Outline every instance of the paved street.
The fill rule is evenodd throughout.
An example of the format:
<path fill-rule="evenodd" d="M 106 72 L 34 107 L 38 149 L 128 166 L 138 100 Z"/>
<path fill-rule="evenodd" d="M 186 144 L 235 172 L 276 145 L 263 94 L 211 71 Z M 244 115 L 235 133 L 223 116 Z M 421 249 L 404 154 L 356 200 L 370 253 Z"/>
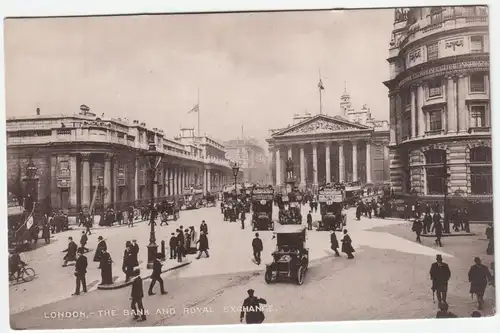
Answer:
<path fill-rule="evenodd" d="M 145 304 L 153 313 L 145 325 L 165 325 L 234 323 L 239 317 L 227 307 L 240 305 L 248 288 L 253 288 L 271 304 L 276 311 L 268 313 L 268 320 L 273 322 L 323 320 L 426 318 L 435 315 L 428 277 L 428 269 L 437 253 L 441 253 L 450 264 L 453 274 L 450 290 L 450 303 L 457 314 L 467 316 L 475 305 L 469 296 L 466 274 L 471 261 L 471 253 L 483 253 L 485 243 L 480 229 L 474 239 L 457 237 L 445 239 L 445 248 L 435 248 L 432 239 L 424 239 L 425 245 L 415 244 L 409 225 L 397 220 L 363 219 L 355 222 L 353 209 L 348 211 L 348 229 L 357 251 L 355 261 L 333 257 L 329 247 L 329 232 L 308 232 L 308 244 L 311 255 L 311 263 L 304 286 L 299 287 L 290 283 L 266 285 L 263 278 L 263 265 L 259 267 L 252 262 L 251 241 L 254 234 L 249 227 L 242 231 L 239 223 L 223 222 L 219 208 L 207 208 L 192 211 L 183 211 L 179 220 L 167 226 L 157 227 L 157 239 L 168 241 L 169 234 L 179 226 L 187 227 L 193 225 L 198 229 L 201 220 L 205 219 L 209 225 L 210 259 L 194 260 L 192 265 L 164 274 L 169 295 L 146 297 Z M 63 248 L 69 235 L 79 240 L 80 229 L 56 235 L 51 244 L 23 255 L 39 276 L 32 282 L 10 287 L 12 326 L 18 328 L 80 328 L 126 326 L 133 324 L 130 318 L 123 315 L 123 310 L 128 308 L 128 295 L 131 288 L 109 291 L 96 290 L 100 275 L 95 262 L 89 265 L 88 282 L 91 286 L 88 294 L 71 298 L 74 286 L 73 267 L 60 268 Z M 90 248 L 94 248 L 97 237 L 103 235 L 115 261 L 114 275 L 123 279 L 120 268 L 125 240 L 137 239 L 141 247 L 140 260 L 145 261 L 145 247 L 149 235 L 147 223 L 138 223 L 134 228 L 118 227 L 95 230 L 90 241 Z M 77 311 L 85 313 L 85 318 L 43 319 L 53 311 Z M 260 232 L 264 245 L 263 261 L 267 262 L 274 247 L 271 232 Z M 183 314 L 183 307 L 196 307 L 197 314 Z M 297 304 L 283 296 L 293 292 L 296 296 Z M 163 311 L 170 307 L 175 308 L 176 314 L 167 316 Z M 115 309 L 118 314 L 107 316 L 102 311 Z M 311 307 L 312 311 L 303 312 L 304 304 Z M 490 288 L 486 298 L 491 300 L 493 295 Z M 308 210 L 303 207 L 304 217 Z M 320 214 L 315 214 L 314 219 L 318 219 Z M 93 250 L 87 257 L 93 257 Z M 329 301 L 324 304 L 325 295 Z"/>

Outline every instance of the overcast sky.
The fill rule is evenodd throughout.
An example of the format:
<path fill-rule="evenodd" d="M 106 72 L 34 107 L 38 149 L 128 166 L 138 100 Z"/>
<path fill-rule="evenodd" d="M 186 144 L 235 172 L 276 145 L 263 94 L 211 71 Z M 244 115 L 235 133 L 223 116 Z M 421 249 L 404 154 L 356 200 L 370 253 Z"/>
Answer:
<path fill-rule="evenodd" d="M 137 16 L 74 18 L 13 19 L 5 21 L 5 56 L 7 117 L 34 114 L 38 106 L 43 114 L 77 113 L 81 104 L 86 104 L 98 115 L 104 113 L 106 117 L 126 117 L 146 122 L 148 126 L 163 128 L 169 137 L 177 135 L 181 126 L 187 127 L 196 126 L 196 114 L 187 112 L 196 104 L 198 86 L 200 92 L 201 132 L 221 140 L 240 137 L 243 124 L 245 136 L 254 137 L 262 142 L 268 137 L 270 128 L 281 128 L 292 122 L 293 114 L 308 111 L 314 114 L 319 112 L 318 76 L 320 68 L 325 89 L 323 95 L 324 112 L 330 115 L 340 115 L 339 104 L 345 80 L 356 109 L 367 103 L 376 119 L 388 119 L 388 92 L 382 82 L 388 79 L 389 69 L 386 61 L 393 20 L 393 10 L 377 9 L 355 11 L 333 12 L 238 13 L 234 14 Z"/>

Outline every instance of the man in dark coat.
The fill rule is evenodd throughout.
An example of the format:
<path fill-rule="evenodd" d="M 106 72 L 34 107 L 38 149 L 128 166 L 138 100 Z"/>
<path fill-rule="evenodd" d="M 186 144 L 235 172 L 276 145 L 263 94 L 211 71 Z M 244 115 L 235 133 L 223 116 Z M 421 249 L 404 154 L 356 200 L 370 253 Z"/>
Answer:
<path fill-rule="evenodd" d="M 197 242 L 199 245 L 199 253 L 196 259 L 200 259 L 202 254 L 205 253 L 207 258 L 209 258 L 208 248 L 209 250 L 209 248 L 207 235 L 202 231 L 200 234 L 200 236 Z"/>
<path fill-rule="evenodd" d="M 167 293 L 164 288 L 164 283 L 161 277 L 162 267 L 162 265 L 160 261 L 159 262 L 159 257 L 162 255 L 160 254 L 159 253 L 153 262 L 153 271 L 151 277 L 151 282 L 149 288 L 148 294 L 150 295 L 154 295 L 153 290 L 155 283 L 158 282 L 160 286 L 160 290 L 162 295 L 168 294 Z"/>
<path fill-rule="evenodd" d="M 468 233 L 470 233 L 470 229 L 469 216 L 466 208 L 463 208 L 462 213 L 462 221 L 464 228 L 464 230 Z"/>
<path fill-rule="evenodd" d="M 135 277 L 132 285 L 130 298 L 131 302 L 131 309 L 134 314 L 134 318 L 138 321 L 145 321 L 146 317 L 144 308 L 142 300 L 144 296 L 143 287 L 143 281 L 140 275 L 140 271 L 141 270 L 137 269 L 133 272 Z"/>
<path fill-rule="evenodd" d="M 133 206 L 129 206 L 127 213 L 128 217 L 128 227 L 133 227 L 134 215 L 134 208 Z"/>
<path fill-rule="evenodd" d="M 244 209 L 241 213 L 240 217 L 241 221 L 241 228 L 244 229 L 245 229 L 245 221 L 246 217 Z"/>
<path fill-rule="evenodd" d="M 134 267 L 135 266 L 133 261 L 132 248 L 131 250 L 132 245 L 131 242 L 127 241 L 126 243 L 126 247 L 124 251 L 122 266 L 122 270 L 125 274 L 125 282 L 127 282 L 133 277 Z"/>
<path fill-rule="evenodd" d="M 441 248 L 442 246 L 441 240 L 443 231 L 443 227 L 440 221 L 442 219 L 441 218 L 440 214 L 436 212 L 434 215 L 433 220 L 434 223 L 430 232 L 435 231 L 436 237 L 435 244 L 440 246 Z"/>
<path fill-rule="evenodd" d="M 178 262 L 182 262 L 182 258 L 184 257 L 184 236 L 183 232 L 179 229 L 177 229 L 176 232 L 177 232 L 176 239 L 176 246 L 177 260 Z"/>
<path fill-rule="evenodd" d="M 109 285 L 113 283 L 112 268 L 112 260 L 110 254 L 105 250 L 103 250 L 101 256 L 100 260 L 99 269 L 101 269 L 101 285 Z"/>
<path fill-rule="evenodd" d="M 352 241 L 350 237 L 347 233 L 347 229 L 344 229 L 343 234 L 344 232 L 344 236 L 342 240 L 341 239 L 342 245 L 342 249 L 341 247 L 342 252 L 347 254 L 348 258 L 349 259 L 353 259 L 354 257 L 352 253 L 356 251 L 354 249 L 352 246 Z"/>
<path fill-rule="evenodd" d="M 482 264 L 480 258 L 475 257 L 474 261 L 475 263 L 470 269 L 468 275 L 469 282 L 471 283 L 470 290 L 470 294 L 475 294 L 477 299 L 478 305 L 478 310 L 482 310 L 484 303 L 483 296 L 488 283 L 492 281 L 492 276 L 489 270 L 486 266 Z"/>
<path fill-rule="evenodd" d="M 83 250 L 79 250 L 77 254 L 77 258 L 75 266 L 76 287 L 75 292 L 73 295 L 79 295 L 80 293 L 80 287 L 82 287 L 84 293 L 87 293 L 86 277 L 88 262 L 86 257 L 84 254 Z"/>
<path fill-rule="evenodd" d="M 240 322 L 242 323 L 244 318 L 247 324 L 259 324 L 263 322 L 265 318 L 265 316 L 261 308 L 261 304 L 267 304 L 266 300 L 262 298 L 254 297 L 254 289 L 249 289 L 247 292 L 249 296 L 244 301 L 242 306 L 242 310 L 240 314 Z"/>
<path fill-rule="evenodd" d="M 340 257 L 340 255 L 338 251 L 339 244 L 334 230 L 332 230 L 331 233 L 330 237 L 331 245 L 331 249 L 335 252 L 335 256 L 338 257 Z"/>
<path fill-rule="evenodd" d="M 107 245 L 102 236 L 99 236 L 98 239 L 98 244 L 96 248 L 95 254 L 93 260 L 95 262 L 100 262 L 100 260 L 102 256 L 103 251 L 107 251 Z"/>
<path fill-rule="evenodd" d="M 66 267 L 68 262 L 72 261 L 70 262 L 76 261 L 76 256 L 77 250 L 78 248 L 76 244 L 70 236 L 68 239 L 69 241 L 67 249 L 62 252 L 66 252 L 66 254 L 63 259 L 64 259 L 63 267 Z"/>
<path fill-rule="evenodd" d="M 48 222 L 47 222 L 43 225 L 42 230 L 42 237 L 45 241 L 46 244 L 49 244 L 50 242 L 50 226 Z"/>
<path fill-rule="evenodd" d="M 413 230 L 416 234 L 416 241 L 419 243 L 421 243 L 421 238 L 420 238 L 422 230 L 422 223 L 419 218 L 415 218 L 412 228 L 412 232 Z"/>
<path fill-rule="evenodd" d="M 259 233 L 257 233 L 256 232 L 255 237 L 252 241 L 252 245 L 254 258 L 257 264 L 260 265 L 261 261 L 261 253 L 263 250 L 263 245 L 262 241 L 259 237 Z"/>
<path fill-rule="evenodd" d="M 205 221 L 206 220 L 203 220 L 200 226 L 200 232 L 203 231 L 207 236 L 208 234 L 208 226 Z M 182 226 L 181 227 L 182 229 Z"/>
<path fill-rule="evenodd" d="M 433 293 L 436 292 L 438 301 L 439 303 L 444 302 L 442 303 L 447 303 L 446 298 L 447 296 L 448 282 L 451 276 L 451 274 L 448 264 L 444 263 L 441 255 L 436 255 L 436 262 L 431 265 L 430 273 L 430 278 L 432 282 L 432 288 Z"/>
<path fill-rule="evenodd" d="M 487 246 L 486 253 L 489 255 L 493 255 L 494 253 L 494 232 L 492 224 L 490 224 L 487 229 L 486 231 L 486 235 L 488 240 L 488 244 Z"/>
<path fill-rule="evenodd" d="M 132 242 L 131 247 L 132 263 L 134 266 L 138 266 L 139 264 L 138 260 L 139 246 L 137 243 L 137 240 L 133 239 Z"/>
<path fill-rule="evenodd" d="M 170 255 L 170 259 L 176 259 L 177 255 L 177 239 L 175 235 L 175 233 L 171 233 L 171 236 L 169 241 Z"/>
<path fill-rule="evenodd" d="M 423 233 L 426 234 L 430 232 L 432 224 L 432 217 L 430 213 L 426 213 L 423 220 Z"/>
<path fill-rule="evenodd" d="M 86 252 L 90 251 L 85 247 L 88 241 L 88 238 L 85 231 L 82 231 L 82 235 L 80 240 L 80 244 L 81 248 L 82 249 Z"/>
<path fill-rule="evenodd" d="M 307 215 L 307 226 L 308 230 L 312 230 L 312 217 L 311 213 L 313 212 L 309 211 Z"/>

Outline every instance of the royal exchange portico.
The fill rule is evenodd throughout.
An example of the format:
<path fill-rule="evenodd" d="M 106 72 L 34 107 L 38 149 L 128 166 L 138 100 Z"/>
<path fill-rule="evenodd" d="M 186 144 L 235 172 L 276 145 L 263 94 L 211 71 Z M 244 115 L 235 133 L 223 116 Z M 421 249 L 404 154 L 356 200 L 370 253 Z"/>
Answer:
<path fill-rule="evenodd" d="M 344 182 L 359 181 L 363 184 L 380 184 L 389 178 L 388 167 L 388 131 L 376 131 L 373 127 L 351 122 L 338 116 L 316 115 L 297 124 L 274 132 L 271 138 L 267 140 L 272 157 L 271 170 L 274 184 L 279 187 L 283 185 L 286 180 L 285 164 L 290 157 L 293 162 L 293 174 L 302 189 L 308 188 L 315 191 L 319 185 L 328 182 Z"/>

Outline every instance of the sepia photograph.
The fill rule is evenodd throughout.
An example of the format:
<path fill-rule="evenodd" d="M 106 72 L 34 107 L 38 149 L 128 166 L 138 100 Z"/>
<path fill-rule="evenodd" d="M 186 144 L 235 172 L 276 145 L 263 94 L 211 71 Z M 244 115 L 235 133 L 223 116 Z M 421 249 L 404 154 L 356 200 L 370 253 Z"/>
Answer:
<path fill-rule="evenodd" d="M 8 314 L 12 330 L 90 329 L 167 326 L 261 324 L 490 317 L 496 314 L 494 257 L 492 118 L 490 95 L 490 13 L 487 5 L 271 11 L 27 17 L 4 18 L 6 172 L 8 256 Z"/>

